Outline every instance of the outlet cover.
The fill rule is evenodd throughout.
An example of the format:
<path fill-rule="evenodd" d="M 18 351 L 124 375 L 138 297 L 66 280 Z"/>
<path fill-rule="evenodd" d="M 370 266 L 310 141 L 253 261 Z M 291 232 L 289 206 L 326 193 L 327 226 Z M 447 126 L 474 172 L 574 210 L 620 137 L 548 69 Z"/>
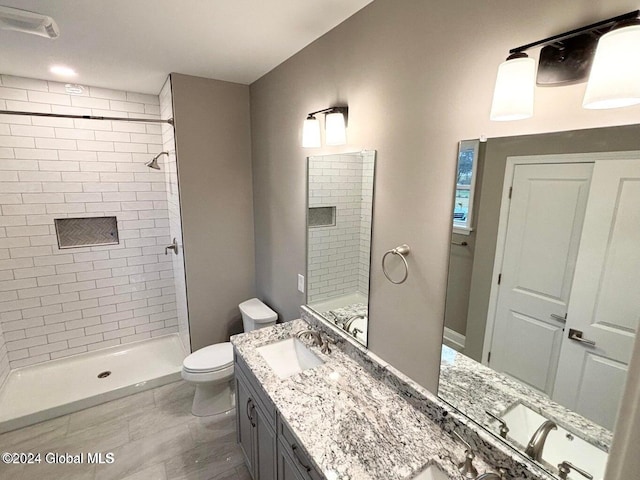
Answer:
<path fill-rule="evenodd" d="M 298 273 L 297 279 L 298 277 L 297 288 L 300 293 L 304 293 L 305 291 L 305 278 L 303 275 L 299 274 Z"/>

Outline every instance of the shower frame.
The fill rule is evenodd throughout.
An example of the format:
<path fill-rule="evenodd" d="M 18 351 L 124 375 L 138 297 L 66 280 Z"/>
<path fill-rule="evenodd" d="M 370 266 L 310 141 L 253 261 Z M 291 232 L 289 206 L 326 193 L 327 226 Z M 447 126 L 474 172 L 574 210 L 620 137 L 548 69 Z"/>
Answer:
<path fill-rule="evenodd" d="M 10 115 L 25 116 L 51 117 L 56 118 L 69 118 L 73 119 L 96 120 L 119 121 L 146 123 L 166 123 L 174 127 L 174 122 L 173 118 L 167 119 L 154 119 L 119 117 L 84 115 L 62 114 L 35 112 L 4 110 L 0 110 L 0 114 Z"/>

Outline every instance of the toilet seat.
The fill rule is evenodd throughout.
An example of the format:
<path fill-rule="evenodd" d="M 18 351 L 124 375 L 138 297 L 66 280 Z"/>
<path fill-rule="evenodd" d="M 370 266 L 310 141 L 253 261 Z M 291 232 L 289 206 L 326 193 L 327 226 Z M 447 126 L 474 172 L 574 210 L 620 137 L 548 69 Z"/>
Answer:
<path fill-rule="evenodd" d="M 233 348 L 230 342 L 225 342 L 208 346 L 200 349 L 186 357 L 183 362 L 183 371 L 194 374 L 201 374 L 218 372 L 222 370 L 228 370 L 230 366 L 233 372 Z"/>

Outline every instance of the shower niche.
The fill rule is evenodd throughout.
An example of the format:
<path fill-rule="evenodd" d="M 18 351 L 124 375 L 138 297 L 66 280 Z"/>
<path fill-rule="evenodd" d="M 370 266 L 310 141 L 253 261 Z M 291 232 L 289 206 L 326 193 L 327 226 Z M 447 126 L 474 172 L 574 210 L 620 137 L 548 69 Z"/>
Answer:
<path fill-rule="evenodd" d="M 56 233 L 59 249 L 95 246 L 115 245 L 119 244 L 119 237 L 117 225 L 117 217 L 113 216 L 107 216 L 105 217 L 73 218 L 64 218 L 54 219 Z"/>

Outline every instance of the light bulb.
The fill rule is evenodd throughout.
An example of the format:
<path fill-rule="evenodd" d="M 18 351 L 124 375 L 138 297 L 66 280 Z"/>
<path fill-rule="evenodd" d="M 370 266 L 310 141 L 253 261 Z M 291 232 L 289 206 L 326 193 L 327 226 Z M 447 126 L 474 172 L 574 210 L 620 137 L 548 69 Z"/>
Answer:
<path fill-rule="evenodd" d="M 536 64 L 535 60 L 523 54 L 514 54 L 520 56 L 509 58 L 499 66 L 494 93 L 490 118 L 495 121 L 508 121 L 529 118 L 533 116 Z"/>
<path fill-rule="evenodd" d="M 327 114 L 325 119 L 326 141 L 326 145 L 342 145 L 346 144 L 346 128 L 344 114 L 341 112 L 333 112 Z"/>
<path fill-rule="evenodd" d="M 582 107 L 589 109 L 602 109 L 624 107 L 640 103 L 640 59 L 638 55 L 640 48 L 640 25 L 631 25 L 610 31 L 599 39 Z"/>
<path fill-rule="evenodd" d="M 315 148 L 320 147 L 321 143 L 320 125 L 318 119 L 313 116 L 310 116 L 304 121 L 303 128 L 302 147 L 307 148 Z"/>

